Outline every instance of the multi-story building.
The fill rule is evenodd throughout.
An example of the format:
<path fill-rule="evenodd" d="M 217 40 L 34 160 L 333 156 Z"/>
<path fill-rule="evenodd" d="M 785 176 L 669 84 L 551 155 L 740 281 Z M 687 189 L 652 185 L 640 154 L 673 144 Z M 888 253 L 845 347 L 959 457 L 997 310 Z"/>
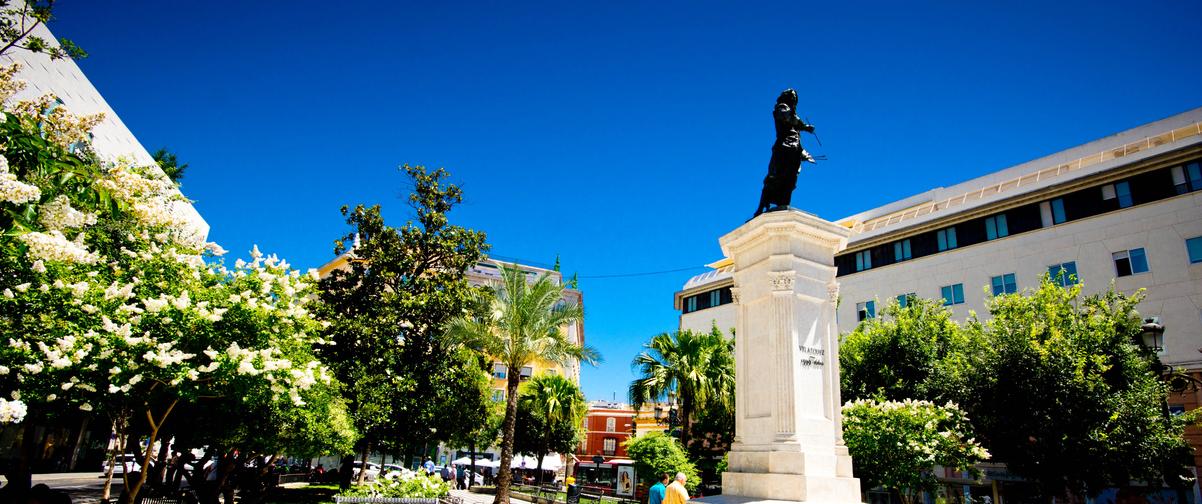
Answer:
<path fill-rule="evenodd" d="M 500 265 L 519 268 L 532 279 L 547 275 L 555 284 L 563 284 L 564 280 L 561 271 L 512 262 L 503 262 L 487 260 L 479 263 L 467 271 L 468 281 L 475 285 L 487 285 L 500 279 Z M 568 378 L 574 382 L 579 384 L 580 368 L 579 362 L 572 362 L 566 367 L 554 362 L 538 361 L 518 371 L 523 379 L 543 373 L 559 374 Z M 510 371 L 503 363 L 495 362 L 493 366 L 492 400 L 502 403 L 505 399 L 507 377 Z M 582 320 L 562 328 L 568 340 L 580 346 L 584 343 L 584 324 Z M 583 307 L 583 294 L 579 289 L 569 287 L 564 289 L 563 298 L 566 303 L 575 303 Z"/>
<path fill-rule="evenodd" d="M 621 403 L 604 401 L 592 401 L 589 406 L 584 422 L 585 435 L 575 454 L 577 461 L 577 474 L 579 480 L 593 486 L 602 487 L 612 486 L 616 480 L 616 467 L 622 465 L 630 465 L 634 462 L 627 459 L 625 442 L 635 434 L 637 412 L 629 405 Z"/>
<path fill-rule="evenodd" d="M 1143 317 L 1158 317 L 1166 329 L 1161 359 L 1166 364 L 1197 375 L 1202 368 L 1202 208 L 1202 112 L 1199 108 L 948 187 L 937 188 L 836 221 L 853 230 L 847 248 L 834 259 L 840 284 L 839 325 L 846 332 L 863 319 L 874 317 L 885 302 L 906 303 L 908 296 L 941 299 L 961 321 L 971 313 L 987 318 L 986 302 L 988 295 L 1017 292 L 1035 285 L 1045 273 L 1067 273 L 1068 281 L 1082 281 L 1086 294 L 1106 290 L 1112 284 L 1125 294 L 1146 288 L 1146 296 L 1138 308 Z M 734 325 L 735 309 L 729 291 L 732 285 L 729 259 L 712 264 L 712 270 L 690 279 L 675 297 L 682 329 L 706 330 L 716 322 L 723 330 Z M 1200 403 L 1198 391 L 1171 396 L 1170 407 L 1175 410 L 1194 408 Z M 1186 433 L 1196 448 L 1202 448 L 1202 435 L 1195 428 Z"/>

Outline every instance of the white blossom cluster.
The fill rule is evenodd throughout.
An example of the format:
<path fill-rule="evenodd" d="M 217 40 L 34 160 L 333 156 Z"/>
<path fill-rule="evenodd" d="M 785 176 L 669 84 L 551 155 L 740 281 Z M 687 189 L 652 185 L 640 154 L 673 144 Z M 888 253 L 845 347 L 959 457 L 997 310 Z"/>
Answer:
<path fill-rule="evenodd" d="M 61 231 L 67 229 L 76 229 L 95 224 L 97 220 L 97 214 L 79 211 L 71 206 L 69 198 L 64 195 L 60 195 L 48 202 L 39 206 L 39 221 L 45 229 Z"/>
<path fill-rule="evenodd" d="M 99 259 L 98 254 L 91 252 L 84 246 L 82 233 L 75 241 L 68 240 L 60 231 L 52 230 L 45 232 L 28 232 L 17 237 L 29 247 L 27 253 L 30 259 L 57 262 L 88 264 L 96 263 Z"/>
<path fill-rule="evenodd" d="M 172 182 L 164 176 L 146 175 L 138 172 L 151 173 L 147 168 L 138 169 L 131 166 L 128 160 L 122 158 L 106 171 L 104 178 L 97 183 L 98 187 L 109 191 L 115 198 L 129 203 L 131 212 L 144 224 L 154 227 L 164 227 L 175 230 L 181 230 L 187 227 L 187 221 L 171 210 L 171 202 L 182 199 Z"/>
<path fill-rule="evenodd" d="M 78 116 L 71 113 L 53 93 L 47 93 L 33 100 L 21 101 L 11 106 L 12 112 L 20 117 L 37 118 L 37 126 L 47 140 L 65 149 L 69 150 L 90 140 L 90 131 L 105 118 L 103 113 L 84 116 Z"/>
<path fill-rule="evenodd" d="M 27 413 L 27 407 L 22 401 L 15 399 L 10 401 L 0 397 L 0 425 L 8 424 L 19 423 L 24 419 Z"/>
<path fill-rule="evenodd" d="M 23 183 L 17 180 L 17 176 L 10 172 L 8 161 L 4 156 L 0 155 L 0 202 L 5 202 L 17 204 L 22 204 L 35 201 L 41 198 L 41 191 L 37 186 Z"/>

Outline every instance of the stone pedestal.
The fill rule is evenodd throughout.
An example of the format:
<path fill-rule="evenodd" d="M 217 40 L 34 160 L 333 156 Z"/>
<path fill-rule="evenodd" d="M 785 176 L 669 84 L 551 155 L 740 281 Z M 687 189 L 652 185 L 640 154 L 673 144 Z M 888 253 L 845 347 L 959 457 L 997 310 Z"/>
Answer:
<path fill-rule="evenodd" d="M 729 457 L 729 470 L 723 474 L 723 495 L 703 499 L 708 502 L 780 501 L 848 504 L 861 502 L 859 482 L 852 474 L 852 462 L 842 438 L 838 356 L 838 332 L 835 309 L 838 290 L 832 257 L 846 246 L 849 230 L 809 214 L 792 209 L 761 214 L 720 239 L 721 248 L 734 262 L 734 299 L 738 306 L 736 333 L 736 435 Z"/>

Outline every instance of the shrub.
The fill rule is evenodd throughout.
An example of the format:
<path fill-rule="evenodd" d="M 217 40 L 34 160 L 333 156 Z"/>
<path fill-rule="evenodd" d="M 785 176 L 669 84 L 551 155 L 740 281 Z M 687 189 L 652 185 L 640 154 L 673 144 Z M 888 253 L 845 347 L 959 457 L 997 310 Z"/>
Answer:
<path fill-rule="evenodd" d="M 450 485 L 439 478 L 414 473 L 407 475 L 392 477 L 381 477 L 374 481 L 363 485 L 355 485 L 338 495 L 346 497 L 378 497 L 401 498 L 438 498 L 450 493 Z"/>
<path fill-rule="evenodd" d="M 695 464 L 689 460 L 679 441 L 660 432 L 653 432 L 627 440 L 625 444 L 628 456 L 635 461 L 636 475 L 641 482 L 652 484 L 659 479 L 657 475 L 666 472 L 676 473 L 681 472 L 685 473 L 687 477 L 685 485 L 692 495 L 701 481 Z"/>

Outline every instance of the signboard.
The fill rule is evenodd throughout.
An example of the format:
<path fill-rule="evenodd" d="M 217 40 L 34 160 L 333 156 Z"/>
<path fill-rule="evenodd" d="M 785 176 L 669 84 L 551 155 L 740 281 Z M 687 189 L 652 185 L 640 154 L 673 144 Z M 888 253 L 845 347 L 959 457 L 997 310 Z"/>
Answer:
<path fill-rule="evenodd" d="M 634 476 L 634 467 L 627 465 L 617 466 L 617 478 L 615 491 L 616 495 L 623 496 L 633 496 L 635 483 Z"/>

